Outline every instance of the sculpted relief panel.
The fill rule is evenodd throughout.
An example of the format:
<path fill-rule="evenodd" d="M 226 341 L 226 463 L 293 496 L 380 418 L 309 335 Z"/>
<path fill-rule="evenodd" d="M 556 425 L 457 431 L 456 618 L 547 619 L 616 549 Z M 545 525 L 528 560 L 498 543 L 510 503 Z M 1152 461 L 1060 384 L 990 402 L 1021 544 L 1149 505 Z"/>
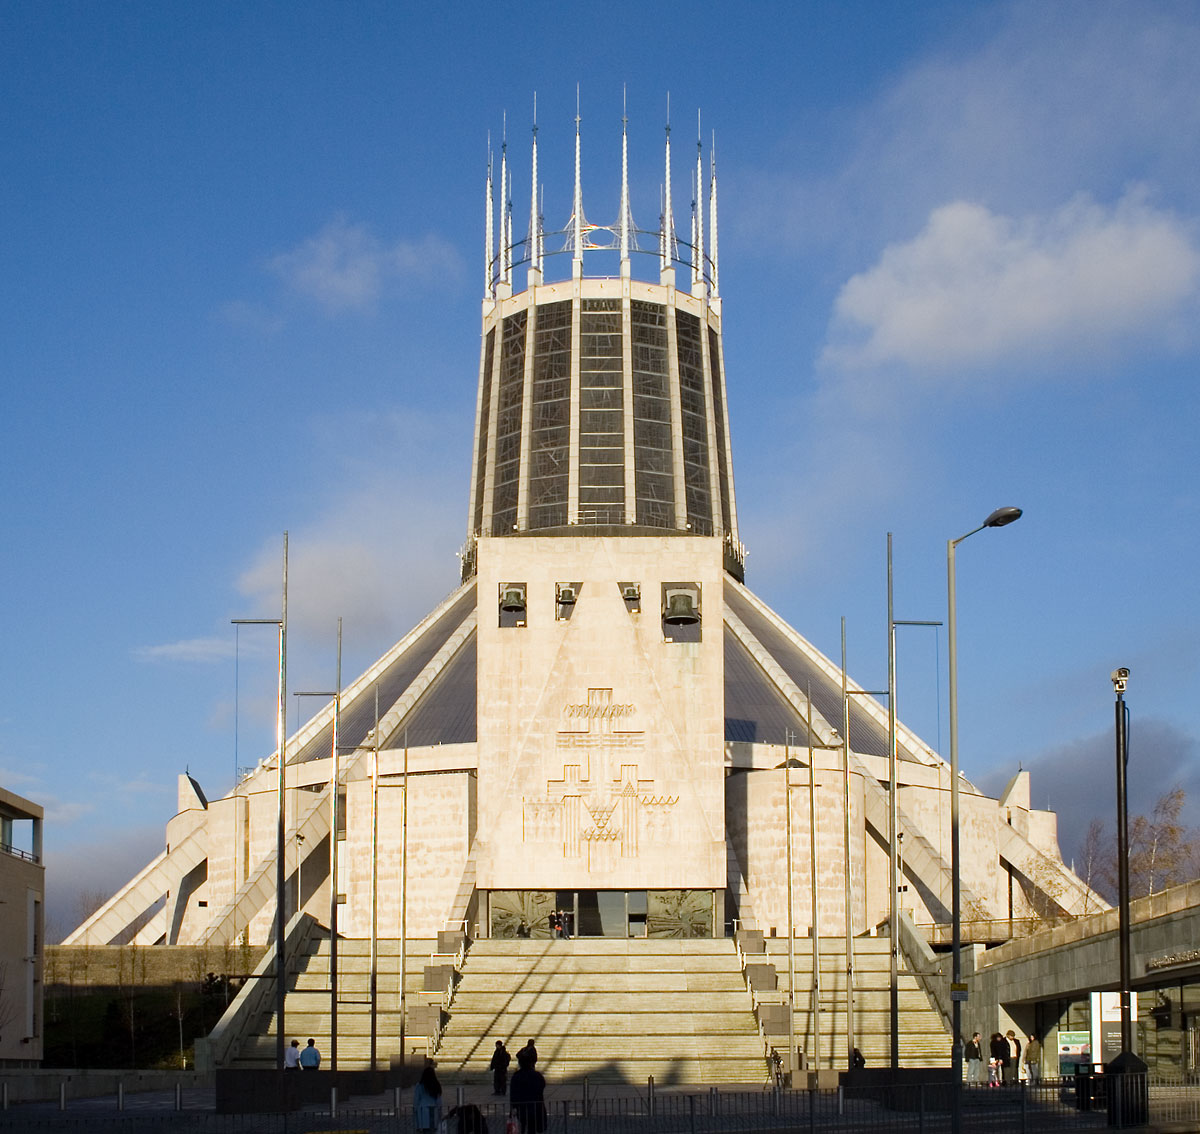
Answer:
<path fill-rule="evenodd" d="M 620 858 L 637 858 L 642 843 L 663 845 L 671 841 L 673 812 L 680 797 L 655 790 L 655 780 L 647 769 L 646 734 L 637 727 L 637 705 L 613 701 L 613 688 L 589 688 L 586 701 L 564 704 L 560 727 L 554 738 L 554 762 L 561 760 L 561 777 L 547 779 L 543 797 L 524 800 L 524 841 L 559 845 L 564 858 L 580 861 L 589 870 L 610 870 Z"/>

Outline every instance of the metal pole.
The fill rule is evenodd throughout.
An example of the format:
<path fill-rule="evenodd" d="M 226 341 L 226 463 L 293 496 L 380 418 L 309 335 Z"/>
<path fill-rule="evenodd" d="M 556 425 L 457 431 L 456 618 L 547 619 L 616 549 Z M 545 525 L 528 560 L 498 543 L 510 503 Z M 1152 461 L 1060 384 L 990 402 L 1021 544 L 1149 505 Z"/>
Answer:
<path fill-rule="evenodd" d="M 795 1026 L 795 969 L 793 903 L 793 851 L 790 782 L 790 743 L 791 735 L 789 731 L 785 735 L 785 770 L 784 783 L 785 795 L 786 891 L 789 980 L 788 996 L 789 1014 L 789 1051 L 788 1070 L 789 1076 L 794 1074 L 796 1057 Z"/>
<path fill-rule="evenodd" d="M 337 658 L 332 736 L 330 860 L 330 1011 L 331 1030 L 330 1049 L 330 1070 L 336 1072 L 338 1043 L 338 896 L 339 883 L 338 862 L 338 839 L 340 820 L 340 764 L 339 741 L 342 641 L 342 619 L 338 618 Z"/>
<path fill-rule="evenodd" d="M 843 799 L 844 819 L 843 830 L 844 852 L 844 905 L 845 967 L 846 1054 L 847 1066 L 851 1064 L 855 1042 L 854 1015 L 854 966 L 851 848 L 850 797 L 850 732 L 845 616 L 841 620 L 841 653 L 843 720 L 842 736 L 843 776 Z"/>
<path fill-rule="evenodd" d="M 952 938 L 952 1061 L 951 1134 L 960 1134 L 962 1127 L 962 1073 L 963 1051 L 961 1008 L 958 986 L 961 982 L 961 876 L 960 853 L 960 801 L 957 699 L 956 574 L 956 540 L 949 540 L 947 546 L 948 601 L 949 738 L 950 750 L 951 802 Z"/>
<path fill-rule="evenodd" d="M 378 993 L 377 986 L 378 960 L 378 766 L 379 686 L 375 683 L 375 727 L 373 733 L 373 747 L 371 777 L 371 820 L 370 951 L 370 1068 L 374 1072 L 377 1068 Z"/>
<path fill-rule="evenodd" d="M 287 618 L 288 579 L 288 534 L 285 530 L 283 537 L 282 605 L 279 629 L 279 681 L 277 735 L 278 767 L 277 797 L 276 944 L 276 987 L 277 1069 L 282 1072 L 285 1066 L 286 1036 L 285 1020 L 286 976 L 285 950 L 286 926 L 285 892 L 286 882 L 286 702 Z"/>
<path fill-rule="evenodd" d="M 897 790 L 897 731 L 896 698 L 895 631 L 893 596 L 892 532 L 887 534 L 888 680 L 889 702 L 889 801 L 888 828 L 889 854 L 889 981 L 890 1015 L 890 1065 L 893 1071 L 898 1069 L 898 937 L 897 897 L 898 879 L 897 845 L 898 813 Z"/>
<path fill-rule="evenodd" d="M 408 787 L 408 763 L 409 759 L 407 731 L 406 726 L 404 734 L 402 809 L 401 882 L 400 935 L 400 1038 L 402 1065 L 405 1061 L 406 1027 L 406 944 L 407 880 Z"/>
<path fill-rule="evenodd" d="M 820 926 L 818 888 L 819 869 L 818 856 L 815 769 L 815 752 L 812 742 L 812 723 L 811 684 L 807 690 L 806 719 L 809 771 L 810 880 L 811 902 L 811 948 L 813 979 L 812 984 L 812 1005 L 813 1061 L 815 1069 L 819 1070 L 821 1066 L 820 1012 L 821 987 L 819 930 Z"/>
<path fill-rule="evenodd" d="M 1128 756 L 1127 745 L 1127 716 L 1122 687 L 1116 688 L 1115 715 L 1117 795 L 1118 874 L 1119 892 L 1119 938 L 1121 1045 L 1122 1053 L 1133 1053 L 1130 996 L 1130 918 L 1128 821 L 1127 816 L 1126 777 Z"/>

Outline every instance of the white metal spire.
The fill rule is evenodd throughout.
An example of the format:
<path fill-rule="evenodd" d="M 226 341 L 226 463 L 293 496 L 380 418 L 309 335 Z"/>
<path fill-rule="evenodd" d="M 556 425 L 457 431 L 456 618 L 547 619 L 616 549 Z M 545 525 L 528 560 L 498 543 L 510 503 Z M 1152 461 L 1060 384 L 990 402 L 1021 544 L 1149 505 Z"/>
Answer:
<path fill-rule="evenodd" d="M 504 119 L 504 131 L 502 135 L 500 188 L 501 196 L 501 281 L 507 283 L 511 283 L 511 215 L 510 184 L 507 170 L 506 147 L 506 113 Z"/>
<path fill-rule="evenodd" d="M 669 94 L 668 92 L 667 113 L 667 121 L 665 130 L 664 206 L 662 220 L 662 229 L 660 239 L 660 260 L 662 269 L 670 269 L 675 248 L 674 223 L 672 209 L 670 129 L 669 116 Z"/>
<path fill-rule="evenodd" d="M 629 260 L 630 212 L 628 173 L 627 125 L 628 120 L 625 110 L 625 96 L 623 90 L 622 147 L 622 170 L 619 229 L 620 239 L 620 258 L 622 262 Z"/>
<path fill-rule="evenodd" d="M 711 289 L 713 298 L 717 298 L 719 294 L 717 196 L 717 177 L 715 155 L 715 132 L 714 130 L 710 151 L 710 190 L 709 194 L 710 216 L 711 280 Z"/>
<path fill-rule="evenodd" d="M 695 179 L 695 194 L 693 204 L 694 225 L 693 272 L 693 291 L 704 286 L 705 275 L 704 254 L 704 231 L 703 208 L 704 199 L 703 186 L 702 141 L 700 135 L 700 111 L 697 115 L 698 132 L 697 147 L 697 159 Z"/>
<path fill-rule="evenodd" d="M 583 253 L 583 217 L 581 175 L 581 144 L 580 133 L 579 92 L 577 87 L 577 102 L 575 146 L 575 176 L 572 220 L 573 238 L 573 258 L 576 263 L 581 265 Z"/>
<path fill-rule="evenodd" d="M 541 268 L 540 249 L 541 238 L 538 202 L 538 156 L 536 115 L 537 111 L 535 91 L 533 116 L 530 211 L 528 254 L 531 272 L 539 272 Z"/>
<path fill-rule="evenodd" d="M 493 166 L 489 132 L 486 187 L 485 256 L 485 297 L 490 299 L 495 297 L 493 275 L 493 262 L 495 253 L 494 234 L 493 178 L 492 174 Z"/>

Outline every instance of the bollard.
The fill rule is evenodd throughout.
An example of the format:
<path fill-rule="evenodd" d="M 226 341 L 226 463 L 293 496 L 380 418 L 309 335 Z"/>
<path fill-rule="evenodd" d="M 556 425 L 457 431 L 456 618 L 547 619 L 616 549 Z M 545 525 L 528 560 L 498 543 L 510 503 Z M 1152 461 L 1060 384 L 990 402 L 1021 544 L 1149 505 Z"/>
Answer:
<path fill-rule="evenodd" d="M 65 1111 L 66 1107 L 66 1084 L 65 1080 L 60 1082 L 59 1089 L 59 1111 Z"/>
<path fill-rule="evenodd" d="M 330 1089 L 330 1118 L 336 1118 L 337 1114 L 337 1089 L 336 1085 L 332 1085 Z"/>
<path fill-rule="evenodd" d="M 565 1129 L 568 1126 L 570 1121 L 570 1101 L 565 1099 L 564 1099 L 562 1104 L 563 1108 L 563 1125 Z"/>
<path fill-rule="evenodd" d="M 717 1099 L 718 1089 L 714 1086 L 709 1089 L 709 1115 L 716 1116 L 718 1112 L 718 1101 Z"/>
<path fill-rule="evenodd" d="M 918 1129 L 920 1134 L 924 1134 L 926 1129 L 925 1118 L 925 1099 L 924 1084 L 918 1084 Z"/>
<path fill-rule="evenodd" d="M 124 1111 L 124 1083 L 121 1079 L 117 1084 L 117 1107 L 118 1111 Z"/>
<path fill-rule="evenodd" d="M 394 1088 L 393 1114 L 398 1118 L 401 1111 L 401 1087 L 398 1086 Z"/>
<path fill-rule="evenodd" d="M 1023 1081 L 1020 1085 L 1021 1093 L 1021 1105 L 1020 1109 L 1021 1121 L 1020 1128 L 1021 1134 L 1026 1134 L 1027 1126 L 1027 1110 L 1026 1085 Z"/>
<path fill-rule="evenodd" d="M 6 1080 L 4 1083 L 0 1084 L 0 1109 L 7 1110 L 9 1107 L 9 1086 Z"/>
<path fill-rule="evenodd" d="M 461 1109 L 464 1104 L 464 1096 L 465 1088 L 461 1084 L 456 1087 L 456 1106 Z"/>
<path fill-rule="evenodd" d="M 691 1094 L 688 1095 L 689 1103 L 689 1116 L 690 1130 L 691 1134 L 695 1134 L 696 1127 L 695 1114 L 695 1096 Z"/>
<path fill-rule="evenodd" d="M 837 1112 L 840 1117 L 844 1114 L 844 1086 L 839 1083 L 837 1091 Z"/>
<path fill-rule="evenodd" d="M 588 1076 L 585 1076 L 583 1082 L 583 1103 L 582 1112 L 584 1117 L 590 1116 L 590 1091 L 589 1093 L 590 1080 Z"/>
<path fill-rule="evenodd" d="M 652 1075 L 648 1077 L 648 1116 L 653 1118 L 655 1113 L 655 1098 L 654 1077 Z"/>
<path fill-rule="evenodd" d="M 183 1090 L 182 1083 L 178 1082 L 175 1085 L 175 1111 L 182 1111 L 183 1107 Z"/>

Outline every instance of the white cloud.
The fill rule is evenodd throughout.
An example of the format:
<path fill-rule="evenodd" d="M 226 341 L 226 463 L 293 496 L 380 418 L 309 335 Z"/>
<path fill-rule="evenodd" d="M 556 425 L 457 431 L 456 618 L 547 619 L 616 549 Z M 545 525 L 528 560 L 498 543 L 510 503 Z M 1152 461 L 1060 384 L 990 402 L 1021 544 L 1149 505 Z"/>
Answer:
<path fill-rule="evenodd" d="M 234 656 L 235 648 L 234 638 L 232 634 L 227 638 L 209 637 L 185 639 L 169 643 L 140 647 L 134 651 L 134 656 L 139 660 L 149 662 L 181 662 L 206 664 L 223 661 Z"/>
<path fill-rule="evenodd" d="M 331 452 L 333 489 L 308 522 L 291 526 L 289 538 L 289 673 L 312 688 L 329 688 L 337 618 L 342 617 L 348 681 L 354 666 L 371 662 L 458 585 L 457 551 L 466 535 L 465 471 L 469 455 L 460 419 L 408 411 L 339 414 L 314 426 Z M 268 611 L 280 609 L 281 541 L 272 535 L 236 581 L 249 609 Z M 452 459 L 456 447 L 462 448 L 462 461 Z"/>
<path fill-rule="evenodd" d="M 1149 204 L 1141 192 L 1131 192 L 1111 208 L 1080 195 L 1050 214 L 1013 217 L 996 214 L 980 204 L 958 201 L 933 209 L 923 230 L 914 239 L 887 247 L 874 266 L 850 279 L 842 288 L 822 361 L 841 370 L 901 365 L 936 383 L 949 372 L 989 365 L 1017 357 L 1042 357 L 1065 350 L 1092 358 L 1124 339 L 1167 329 L 1184 306 L 1195 300 L 1200 272 L 1200 254 L 1193 226 Z"/>
<path fill-rule="evenodd" d="M 1194 4 L 1170 2 L 1136 5 L 1090 0 L 1020 1 L 979 6 L 960 5 L 939 35 L 862 102 L 842 107 L 833 127 L 798 105 L 792 116 L 803 124 L 755 169 L 726 168 L 740 210 L 730 215 L 729 233 L 744 233 L 759 251 L 765 249 L 794 262 L 795 248 L 825 248 L 834 256 L 853 255 L 916 227 L 936 204 L 952 199 L 976 200 L 999 212 L 1046 211 L 1081 188 L 1110 200 L 1132 179 L 1153 183 L 1179 208 L 1197 209 L 1197 183 L 1193 170 L 1200 133 L 1200 101 L 1194 97 L 1195 60 L 1200 50 L 1200 27 Z"/>
<path fill-rule="evenodd" d="M 416 241 L 399 240 L 390 244 L 381 241 L 365 224 L 348 222 L 345 217 L 337 217 L 293 250 L 274 255 L 266 266 L 292 290 L 316 302 L 331 313 L 372 308 L 388 283 L 426 280 L 458 269 L 459 259 L 457 251 L 437 236 L 428 235 Z"/>

